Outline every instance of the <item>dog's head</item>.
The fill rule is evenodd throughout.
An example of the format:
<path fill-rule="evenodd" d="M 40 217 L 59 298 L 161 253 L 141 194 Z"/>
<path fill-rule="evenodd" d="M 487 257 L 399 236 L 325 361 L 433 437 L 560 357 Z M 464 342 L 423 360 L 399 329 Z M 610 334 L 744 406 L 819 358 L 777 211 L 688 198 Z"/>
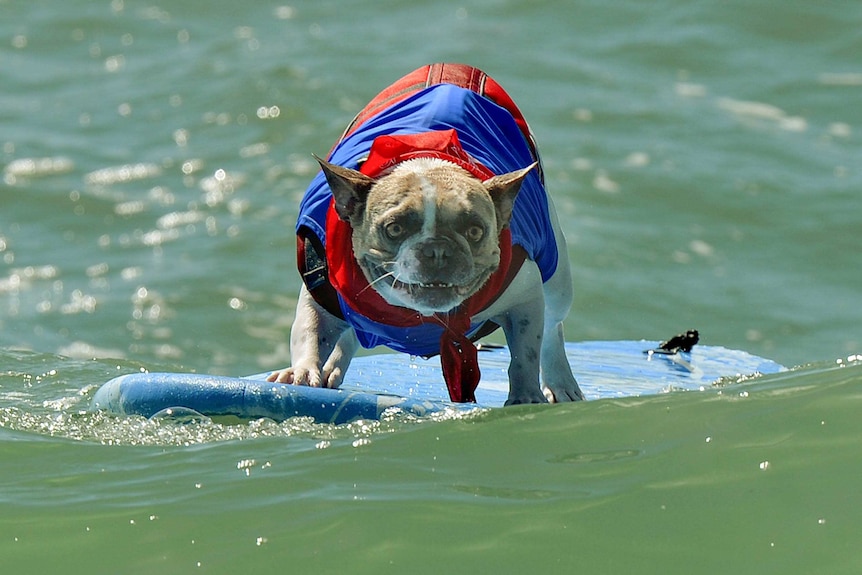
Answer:
<path fill-rule="evenodd" d="M 371 286 L 390 304 L 413 309 L 424 315 L 449 311 L 477 292 L 500 265 L 499 233 L 509 223 L 515 199 L 523 180 L 535 164 L 521 170 L 500 175 L 482 181 L 455 163 L 435 158 L 420 158 L 405 161 L 378 179 L 319 160 L 335 200 L 335 207 L 339 217 L 351 224 L 354 256 Z"/>

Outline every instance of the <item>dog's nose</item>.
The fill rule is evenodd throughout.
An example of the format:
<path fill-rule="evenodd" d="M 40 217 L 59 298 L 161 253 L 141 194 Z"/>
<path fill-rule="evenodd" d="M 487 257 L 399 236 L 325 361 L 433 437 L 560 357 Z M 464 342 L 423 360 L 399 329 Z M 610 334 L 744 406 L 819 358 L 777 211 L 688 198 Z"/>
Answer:
<path fill-rule="evenodd" d="M 420 248 L 420 252 L 423 258 L 428 262 L 442 268 L 448 263 L 452 255 L 452 249 L 449 241 L 445 239 L 436 239 L 424 242 Z"/>

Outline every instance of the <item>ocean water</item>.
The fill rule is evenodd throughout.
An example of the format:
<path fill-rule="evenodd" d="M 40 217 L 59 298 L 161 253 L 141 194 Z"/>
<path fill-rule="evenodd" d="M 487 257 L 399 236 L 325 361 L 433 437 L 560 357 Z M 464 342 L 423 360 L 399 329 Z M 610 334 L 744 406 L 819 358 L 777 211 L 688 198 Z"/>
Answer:
<path fill-rule="evenodd" d="M 509 2 L 197 2 L 0 0 L 0 530 L 0 561 L 4 573 L 152 573 L 296 571 L 330 572 L 858 573 L 862 459 L 862 271 L 860 265 L 862 122 L 862 5 L 840 2 Z M 792 368 L 780 374 L 725 382 L 722 388 L 566 405 L 516 408 L 416 421 L 394 418 L 335 427 L 302 421 L 231 423 L 110 417 L 86 411 L 97 385 L 120 373 L 150 370 L 244 375 L 283 366 L 299 281 L 295 271 L 293 229 L 299 198 L 316 170 L 311 154 L 325 154 L 355 113 L 383 87 L 420 65 L 436 61 L 461 61 L 483 68 L 509 91 L 533 127 L 569 245 L 577 299 L 565 327 L 569 341 L 659 339 L 696 327 L 705 343 L 746 350 Z"/>

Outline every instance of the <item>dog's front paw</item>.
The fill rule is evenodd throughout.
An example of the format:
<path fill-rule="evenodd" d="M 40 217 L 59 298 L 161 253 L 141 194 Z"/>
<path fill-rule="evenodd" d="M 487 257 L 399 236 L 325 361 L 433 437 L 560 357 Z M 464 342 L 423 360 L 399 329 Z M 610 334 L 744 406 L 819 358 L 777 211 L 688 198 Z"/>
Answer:
<path fill-rule="evenodd" d="M 267 376 L 266 381 L 277 383 L 316 387 L 338 388 L 343 379 L 344 372 L 341 366 L 336 366 L 325 370 L 321 375 L 321 370 L 313 369 L 304 369 L 300 367 L 290 367 L 275 371 L 271 373 Z"/>
<path fill-rule="evenodd" d="M 505 404 L 505 406 L 528 404 L 547 403 L 547 399 L 536 385 L 529 388 L 518 391 L 511 390 Z"/>
<path fill-rule="evenodd" d="M 317 387 L 321 387 L 321 379 L 320 370 L 303 368 L 299 366 L 294 366 L 272 372 L 265 380 L 269 382 Z"/>

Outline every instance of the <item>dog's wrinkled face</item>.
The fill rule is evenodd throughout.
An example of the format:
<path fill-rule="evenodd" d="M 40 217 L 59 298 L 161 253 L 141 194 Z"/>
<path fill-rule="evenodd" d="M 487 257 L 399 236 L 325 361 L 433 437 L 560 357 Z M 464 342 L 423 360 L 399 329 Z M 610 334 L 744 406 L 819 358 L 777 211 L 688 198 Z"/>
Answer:
<path fill-rule="evenodd" d="M 338 215 L 351 224 L 354 255 L 370 284 L 389 304 L 413 309 L 424 315 L 449 311 L 477 292 L 499 266 L 500 254 L 498 239 L 500 232 L 509 222 L 514 201 L 523 179 L 532 167 L 481 181 L 456 164 L 438 159 L 413 159 L 400 164 L 391 172 L 376 181 L 358 172 L 320 161 L 334 195 Z"/>

